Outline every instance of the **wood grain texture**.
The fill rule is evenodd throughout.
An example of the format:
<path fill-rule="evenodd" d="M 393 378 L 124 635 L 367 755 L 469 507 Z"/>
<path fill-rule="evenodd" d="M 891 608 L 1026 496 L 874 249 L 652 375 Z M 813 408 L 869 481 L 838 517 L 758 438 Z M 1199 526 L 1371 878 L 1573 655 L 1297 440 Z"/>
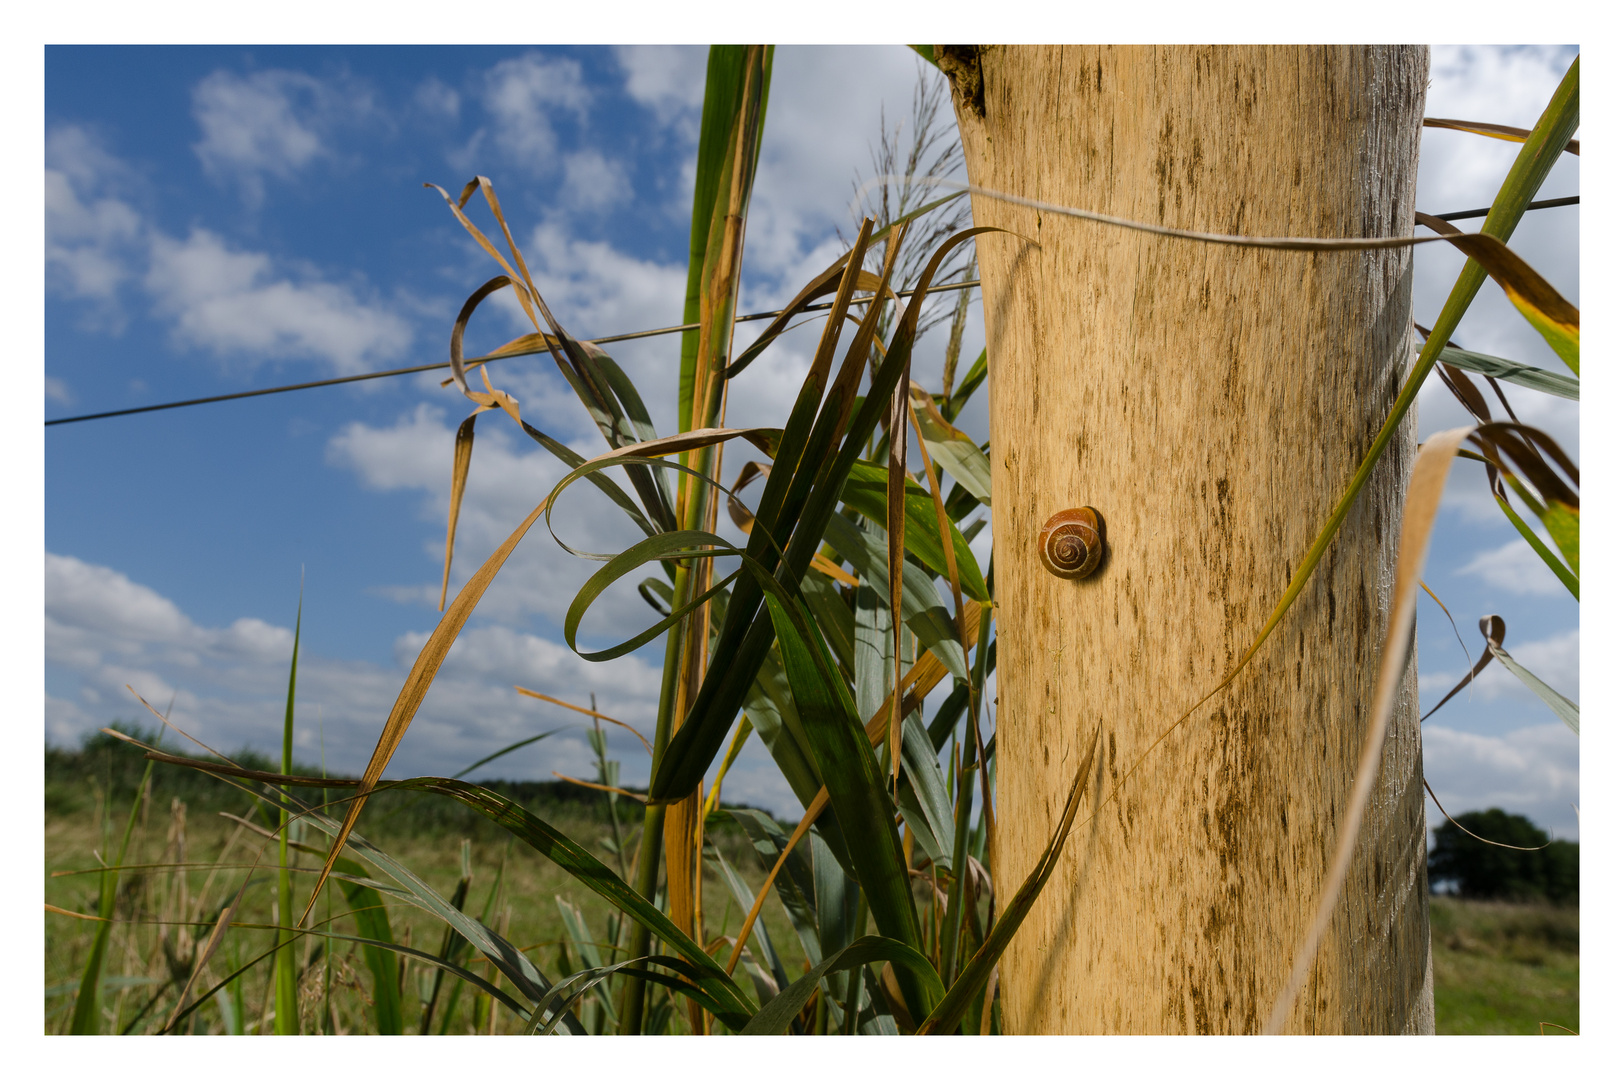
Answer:
<path fill-rule="evenodd" d="M 978 240 L 989 349 L 999 613 L 997 892 L 1007 897 L 1035 863 L 1064 801 L 1083 738 L 1102 722 L 1103 791 L 1109 792 L 1157 737 L 1228 672 L 1268 617 L 1394 402 L 1412 354 L 1410 252 L 1312 254 L 1220 248 L 1059 218 L 977 197 L 974 221 L 1020 233 Z M 1415 444 L 1413 425 L 1399 434 L 1299 602 L 1238 682 L 1192 716 L 1069 841 L 1066 857 L 1000 965 L 1007 1030 L 1018 1032 L 1256 1032 L 1267 1017 L 1311 917 L 1367 722 L 1390 601 L 1402 502 Z M 992 47 L 979 51 L 980 97 L 954 95 L 972 185 L 1184 229 L 1271 236 L 1389 236 L 1410 234 L 1428 55 L 1423 47 L 1231 48 Z M 1340 910 L 1287 1030 L 1303 1032 L 1431 1032 L 1432 1014 L 1420 746 L 1413 659 Z M 1106 558 L 1092 577 L 1066 582 L 1044 571 L 1035 547 L 1043 522 L 1058 509 L 1097 506 L 1106 524 Z"/>

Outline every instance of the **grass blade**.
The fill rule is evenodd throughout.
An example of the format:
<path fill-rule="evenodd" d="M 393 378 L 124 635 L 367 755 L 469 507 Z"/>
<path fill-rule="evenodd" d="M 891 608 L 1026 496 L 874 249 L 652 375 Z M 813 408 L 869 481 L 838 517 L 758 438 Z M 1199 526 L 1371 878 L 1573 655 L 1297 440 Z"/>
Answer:
<path fill-rule="evenodd" d="M 894 808 L 870 745 L 847 692 L 804 606 L 788 607 L 769 594 L 768 606 L 777 634 L 787 674 L 845 840 L 849 846 L 857 876 L 881 933 L 914 949 L 919 948 L 920 935 L 898 834 L 893 824 Z M 913 1015 L 924 1015 L 935 1002 L 927 986 L 912 975 L 902 976 L 903 992 Z"/>
<path fill-rule="evenodd" d="M 389 917 L 381 895 L 376 889 L 340 878 L 340 886 L 356 922 L 358 935 L 362 940 L 363 960 L 372 977 L 373 1014 L 378 1034 L 397 1035 L 404 1032 L 404 1020 L 399 985 L 399 973 L 395 954 L 387 947 L 394 944 Z M 348 863 L 347 873 L 359 877 L 365 877 L 361 867 L 342 858 L 337 865 L 340 870 Z"/>
<path fill-rule="evenodd" d="M 932 571 L 945 579 L 949 577 L 947 557 L 939 531 L 935 503 L 929 492 L 910 476 L 905 483 L 906 533 L 906 549 Z M 887 524 L 888 508 L 886 472 L 882 467 L 860 461 L 853 464 L 842 491 L 842 497 L 846 505 L 882 526 Z M 984 603 L 990 597 L 978 566 L 960 531 L 954 526 L 952 530 L 952 546 L 963 592 Z"/>
<path fill-rule="evenodd" d="M 1475 429 L 1468 427 L 1437 433 L 1426 440 L 1417 458 L 1405 504 L 1393 598 L 1379 670 L 1379 677 L 1358 772 L 1349 793 L 1344 812 L 1337 818 L 1337 846 L 1323 882 L 1314 920 L 1298 952 L 1287 983 L 1276 1000 L 1264 1033 L 1277 1034 L 1282 1030 L 1308 974 L 1335 909 L 1352 858 L 1364 812 L 1375 783 L 1389 721 L 1397 698 L 1398 686 L 1411 654 L 1417 586 L 1424 564 L 1434 518 L 1458 447 Z"/>
<path fill-rule="evenodd" d="M 774 467 L 756 515 L 768 528 L 751 530 L 751 555 L 766 550 L 769 532 L 793 526 L 779 572 L 783 581 L 798 582 L 804 575 L 834 513 L 845 481 L 868 441 L 911 353 L 918 319 L 932 275 L 954 247 L 977 234 L 991 229 L 961 230 L 941 245 L 927 264 L 863 404 L 848 423 L 858 383 L 866 364 L 863 352 L 841 370 L 850 382 L 838 378 L 801 457 L 812 478 L 804 500 L 769 503 L 782 469 Z M 670 747 L 649 782 L 651 801 L 676 799 L 700 781 L 717 753 L 773 639 L 772 620 L 761 613 L 752 578 L 743 578 L 731 601 L 716 654 L 728 657 L 728 664 L 713 664 L 682 728 L 673 735 Z M 780 463 L 793 457 L 798 419 L 796 413 L 786 426 Z M 844 441 L 833 455 L 814 449 L 829 446 L 844 431 Z M 779 521 L 778 507 L 789 507 L 791 520 Z M 797 414 L 813 379 L 809 374 Z M 798 484 L 804 474 L 799 464 L 795 476 Z"/>
<path fill-rule="evenodd" d="M 1423 121 L 1423 126 L 1444 129 L 1449 129 L 1481 135 L 1492 138 L 1521 143 L 1526 142 L 1531 134 L 1529 130 L 1511 126 L 1491 123 L 1427 117 Z M 1581 151 L 1579 141 L 1570 139 L 1564 149 L 1577 157 Z"/>
<path fill-rule="evenodd" d="M 1440 353 L 1439 362 L 1571 400 L 1579 401 L 1579 383 L 1577 379 L 1555 372 L 1483 354 L 1446 346 Z"/>
<path fill-rule="evenodd" d="M 938 998 L 942 992 L 940 981 L 930 963 L 917 949 L 886 937 L 866 936 L 827 958 L 764 1006 L 740 1033 L 747 1035 L 772 1035 L 783 1034 L 826 976 L 876 963 L 890 963 L 903 966 L 912 978 L 931 986 Z"/>
<path fill-rule="evenodd" d="M 285 800 L 279 811 L 278 931 L 277 938 L 279 948 L 274 961 L 275 996 L 275 1032 L 280 1035 L 299 1035 L 296 956 L 289 946 L 293 939 L 292 928 L 305 920 L 293 921 L 292 880 L 289 859 L 289 835 L 290 817 Z M 297 663 L 302 616 L 302 583 L 298 609 L 284 720 L 282 755 L 282 771 L 291 775 Z M 285 788 L 282 793 L 285 798 L 290 794 Z"/>
<path fill-rule="evenodd" d="M 1082 801 L 1099 747 L 1098 726 L 1086 754 L 1080 763 L 1058 823 L 1049 843 L 1037 864 L 1010 900 L 985 940 L 947 991 L 941 1002 L 919 1027 L 918 1034 L 945 1033 L 957 1026 L 983 986 L 989 980 L 994 967 L 1026 916 L 1057 865 Z M 1094 787 L 1097 798 L 1101 776 L 1096 775 Z"/>
<path fill-rule="evenodd" d="M 1575 734 L 1579 735 L 1579 706 L 1556 691 L 1513 660 L 1511 656 L 1489 632 L 1488 619 L 1480 620 L 1480 629 L 1484 635 L 1488 650 L 1563 721 Z"/>
<path fill-rule="evenodd" d="M 916 386 L 912 390 L 913 415 L 920 441 L 928 446 L 932 459 L 941 465 L 956 482 L 984 505 L 990 506 L 992 481 L 990 461 L 970 437 L 952 425 L 938 409 L 928 393 Z"/>
<path fill-rule="evenodd" d="M 109 942 L 117 893 L 118 879 L 143 799 L 148 797 L 152 766 L 150 761 L 137 788 L 116 857 L 102 872 L 98 905 L 98 922 L 90 953 L 80 983 L 69 1030 L 70 1034 L 81 1035 L 100 1033 L 102 976 Z"/>

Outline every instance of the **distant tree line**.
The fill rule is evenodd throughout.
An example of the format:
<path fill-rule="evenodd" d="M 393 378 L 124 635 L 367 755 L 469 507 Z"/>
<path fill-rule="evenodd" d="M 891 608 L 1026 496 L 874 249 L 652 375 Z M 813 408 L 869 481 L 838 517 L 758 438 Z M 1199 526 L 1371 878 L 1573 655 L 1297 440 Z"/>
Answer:
<path fill-rule="evenodd" d="M 1544 899 L 1556 904 L 1577 904 L 1579 896 L 1579 845 L 1575 842 L 1551 838 L 1526 817 L 1494 808 L 1456 815 L 1458 825 L 1447 822 L 1434 830 L 1435 846 L 1429 857 L 1429 878 L 1435 885 L 1449 885 L 1463 897 L 1477 899 L 1533 900 Z"/>

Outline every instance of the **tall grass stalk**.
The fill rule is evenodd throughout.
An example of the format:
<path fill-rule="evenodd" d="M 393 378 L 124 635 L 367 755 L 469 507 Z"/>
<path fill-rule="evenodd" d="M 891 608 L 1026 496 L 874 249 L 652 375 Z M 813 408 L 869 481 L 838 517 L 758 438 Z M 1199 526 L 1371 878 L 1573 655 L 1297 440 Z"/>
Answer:
<path fill-rule="evenodd" d="M 290 858 L 290 817 L 287 800 L 292 791 L 284 786 L 283 797 L 278 813 L 278 878 L 277 893 L 278 949 L 274 959 L 275 1011 L 275 1032 L 280 1035 L 298 1035 L 300 1030 L 298 1010 L 298 970 L 295 946 L 292 876 Z M 293 744 L 296 684 L 299 643 L 302 626 L 302 589 L 301 585 L 284 718 L 281 765 L 284 775 L 293 773 Z"/>

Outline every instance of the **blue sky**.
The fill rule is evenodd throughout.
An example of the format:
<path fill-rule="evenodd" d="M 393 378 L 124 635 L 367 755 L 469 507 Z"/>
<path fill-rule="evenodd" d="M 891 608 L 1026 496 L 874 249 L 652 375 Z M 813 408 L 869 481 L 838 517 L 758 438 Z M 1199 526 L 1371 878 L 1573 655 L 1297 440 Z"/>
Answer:
<path fill-rule="evenodd" d="M 444 360 L 450 325 L 464 297 L 495 271 L 424 181 L 455 190 L 477 171 L 492 177 L 545 297 L 571 333 L 595 336 L 680 322 L 704 50 L 696 48 L 48 48 L 45 53 L 45 418 Z M 433 374 L 51 428 L 45 444 L 45 740 L 63 745 L 116 718 L 141 719 L 126 681 L 197 736 L 223 749 L 276 744 L 302 566 L 305 577 L 299 756 L 358 771 L 435 616 L 453 433 L 467 403 Z M 396 759 L 392 774 L 453 771 L 528 733 L 572 728 L 509 759 L 508 776 L 588 775 L 588 749 L 567 713 L 514 695 L 515 683 L 599 707 L 647 731 L 653 725 L 658 656 L 587 665 L 561 644 L 561 614 L 589 570 L 537 531 L 526 541 L 465 633 Z M 773 308 L 838 253 L 854 179 L 867 178 L 881 115 L 905 120 L 919 62 L 899 47 L 779 49 L 746 251 L 745 311 Z M 1496 670 L 1425 724 L 1427 776 L 1448 807 L 1502 805 L 1564 835 L 1577 836 L 1578 741 L 1510 677 Z M 1510 652 L 1578 701 L 1578 606 L 1531 557 L 1488 498 L 1479 472 L 1461 467 L 1451 482 L 1426 578 L 1453 610 L 1474 660 L 1478 615 L 1505 615 Z M 1531 125 L 1567 66 L 1572 49 L 1435 49 L 1428 114 Z M 478 440 L 452 580 L 457 586 L 549 489 L 561 470 L 490 423 Z M 1455 132 L 1425 133 L 1419 207 L 1434 212 L 1488 205 L 1517 148 Z M 493 378 L 522 401 L 527 419 L 590 455 L 603 445 L 547 360 L 510 360 Z M 811 352 L 803 336 L 766 355 L 732 390 L 731 417 L 765 424 L 782 419 Z M 1512 245 L 1578 304 L 1578 208 L 1530 214 Z M 1557 360 L 1491 287 L 1454 336 L 1464 347 L 1555 368 Z M 612 347 L 642 389 L 661 431 L 674 429 L 675 337 Z M 1423 597 L 1418 636 L 1421 697 L 1428 708 L 1467 664 L 1447 623 Z M 555 519 L 570 542 L 607 551 L 628 537 L 610 510 L 567 498 Z M 1416 252 L 1416 319 L 1430 324 L 1461 264 L 1454 251 L 1430 244 Z M 729 780 L 729 794 L 788 813 L 793 799 L 756 746 Z M 1578 455 L 1578 406 L 1511 388 L 1513 407 Z M 606 597 L 587 625 L 597 641 L 651 620 L 630 592 Z M 523 331 L 515 311 L 489 308 L 470 329 L 471 353 Z M 1436 383 L 1421 398 L 1422 435 L 1466 420 Z M 629 782 L 646 778 L 646 760 L 631 737 L 611 738 Z M 1577 159 L 1554 171 L 1543 197 L 1579 193 Z M 963 422 L 984 439 L 985 407 L 978 404 Z M 978 304 L 969 335 L 971 357 L 982 343 Z"/>

